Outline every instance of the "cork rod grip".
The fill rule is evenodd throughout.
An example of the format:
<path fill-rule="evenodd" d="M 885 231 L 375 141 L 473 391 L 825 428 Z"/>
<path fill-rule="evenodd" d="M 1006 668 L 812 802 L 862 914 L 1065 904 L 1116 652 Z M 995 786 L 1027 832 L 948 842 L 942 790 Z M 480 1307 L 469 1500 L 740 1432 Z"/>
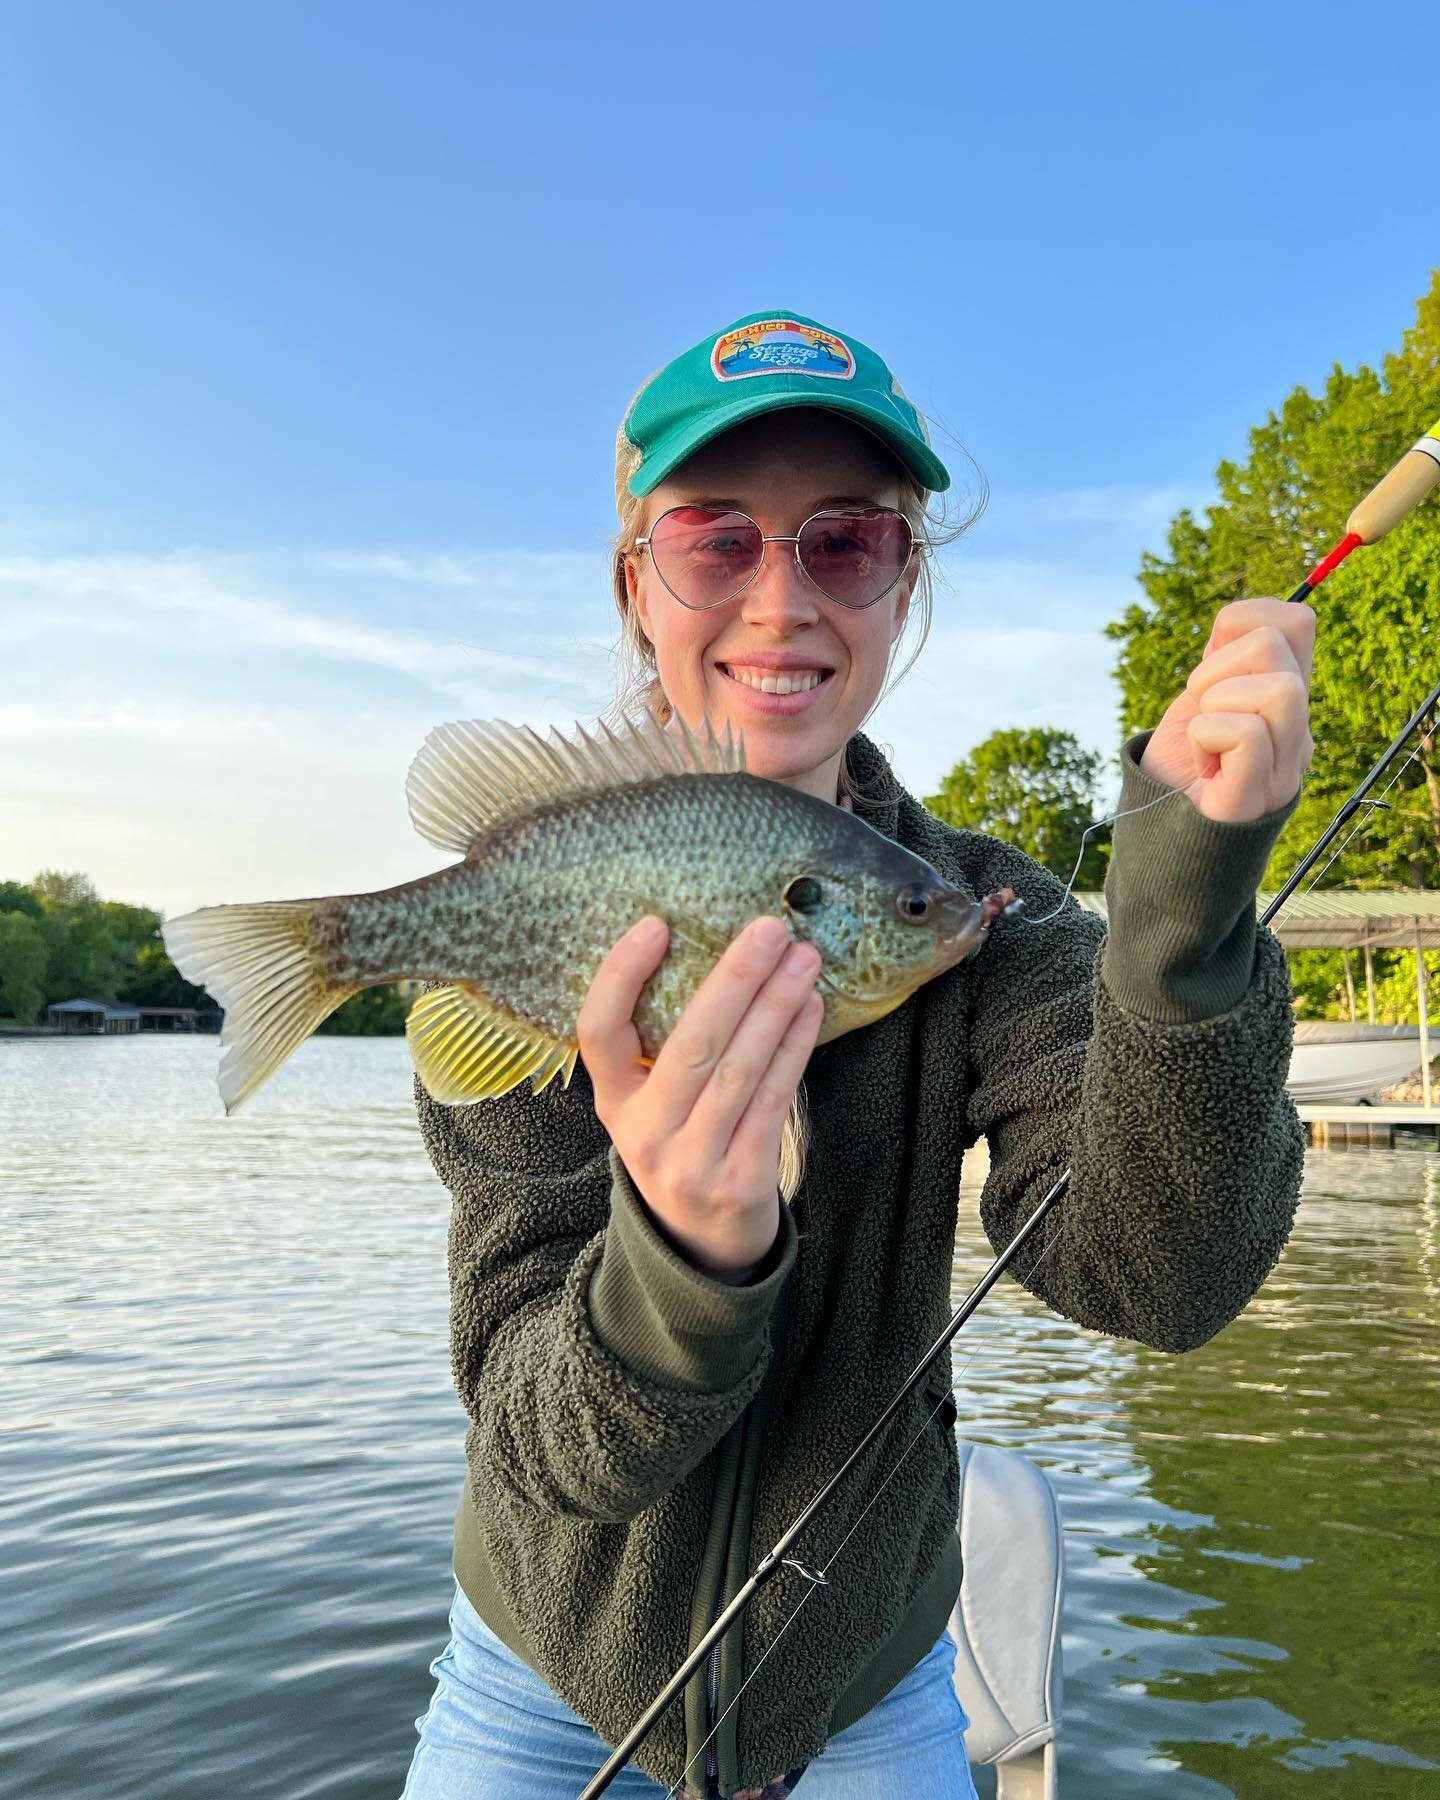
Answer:
<path fill-rule="evenodd" d="M 1366 546 L 1380 541 L 1413 510 L 1440 484 L 1440 423 L 1436 424 L 1376 485 L 1354 509 L 1347 522 L 1347 534 L 1355 534 Z"/>

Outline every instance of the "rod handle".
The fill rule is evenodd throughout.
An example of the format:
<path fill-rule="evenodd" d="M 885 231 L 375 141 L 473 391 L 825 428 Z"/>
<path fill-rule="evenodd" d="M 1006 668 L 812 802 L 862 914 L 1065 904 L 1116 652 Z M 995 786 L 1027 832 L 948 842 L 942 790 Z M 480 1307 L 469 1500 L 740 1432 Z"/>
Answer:
<path fill-rule="evenodd" d="M 1347 522 L 1347 534 L 1356 534 L 1366 546 L 1380 541 L 1413 510 L 1440 484 L 1440 423 L 1436 424 L 1376 485 L 1353 510 Z"/>

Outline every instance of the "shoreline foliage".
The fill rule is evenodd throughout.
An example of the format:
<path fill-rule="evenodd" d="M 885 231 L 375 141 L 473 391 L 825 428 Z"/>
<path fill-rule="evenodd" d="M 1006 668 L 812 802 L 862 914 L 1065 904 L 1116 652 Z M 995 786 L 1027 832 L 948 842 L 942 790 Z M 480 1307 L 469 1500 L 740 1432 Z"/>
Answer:
<path fill-rule="evenodd" d="M 162 914 L 151 908 L 100 899 L 92 881 L 83 873 L 43 870 L 29 883 L 0 879 L 0 1014 L 27 1028 L 43 1020 L 46 1007 L 77 997 L 140 1006 L 197 1008 L 202 1030 L 208 1013 L 218 1026 L 217 1007 L 205 989 L 186 981 L 172 963 L 159 936 Z M 410 1000 L 395 986 L 381 986 L 354 995 L 321 1025 L 319 1033 L 339 1035 L 393 1035 L 403 1033 Z"/>
<path fill-rule="evenodd" d="M 1143 596 L 1105 629 L 1117 646 L 1123 735 L 1154 724 L 1202 654 L 1214 614 L 1223 603 L 1249 595 L 1285 595 L 1342 534 L 1350 509 L 1440 415 L 1440 269 L 1436 269 L 1398 350 L 1384 357 L 1380 369 L 1333 367 L 1319 394 L 1298 386 L 1250 435 L 1247 456 L 1221 462 L 1216 471 L 1218 498 L 1202 517 L 1185 508 L 1172 520 L 1165 554 L 1145 553 L 1138 577 Z M 1320 589 L 1314 602 L 1319 619 L 1310 711 L 1316 751 L 1296 810 L 1281 833 L 1264 884 L 1275 889 L 1337 812 L 1343 800 L 1440 675 L 1440 506 L 1434 498 L 1379 544 L 1358 550 Z M 1388 811 L 1370 811 L 1357 835 L 1321 877 L 1320 886 L 1365 889 L 1440 887 L 1440 731 L 1423 736 L 1387 797 Z M 1341 951 L 1292 952 L 1292 975 L 1300 1016 L 1348 1017 L 1348 997 Z M 1375 950 L 1377 1012 L 1382 1023 L 1415 1022 L 1415 951 Z M 1432 1018 L 1440 999 L 1440 970 L 1429 956 Z M 1365 1018 L 1362 957 L 1353 955 L 1361 1019 Z"/>
<path fill-rule="evenodd" d="M 924 798 L 924 807 L 947 824 L 1007 840 L 1066 882 L 1080 861 L 1074 885 L 1082 889 L 1102 887 L 1110 849 L 1101 832 L 1092 833 L 1080 854 L 1085 832 L 1099 817 L 1098 787 L 1103 758 L 1085 749 L 1070 732 L 1050 727 L 998 729 L 952 766 L 937 794 Z"/>

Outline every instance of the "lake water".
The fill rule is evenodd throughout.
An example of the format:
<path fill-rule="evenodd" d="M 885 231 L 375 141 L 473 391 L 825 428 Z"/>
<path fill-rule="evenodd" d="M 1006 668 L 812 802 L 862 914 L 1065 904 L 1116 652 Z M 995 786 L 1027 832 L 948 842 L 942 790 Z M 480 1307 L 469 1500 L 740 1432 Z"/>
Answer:
<path fill-rule="evenodd" d="M 232 1120 L 215 1094 L 215 1038 L 0 1043 L 0 1792 L 9 1800 L 397 1800 L 446 1629 L 451 1522 L 462 1479 L 464 1422 L 449 1376 L 444 1259 L 448 1196 L 433 1175 L 414 1124 L 404 1040 L 314 1039 Z M 1211 1344 L 1179 1359 L 1080 1331 L 1005 1283 L 954 1342 L 962 1430 L 1031 1455 L 1057 1485 L 1068 1539 L 1061 1800 L 1440 1795 L 1440 1605 L 1437 1601 L 1440 1449 L 1440 1157 L 1408 1151 L 1311 1155 L 1298 1226 L 1280 1266 L 1245 1315 Z M 955 1289 L 963 1292 L 989 1261 L 966 1181 Z"/>

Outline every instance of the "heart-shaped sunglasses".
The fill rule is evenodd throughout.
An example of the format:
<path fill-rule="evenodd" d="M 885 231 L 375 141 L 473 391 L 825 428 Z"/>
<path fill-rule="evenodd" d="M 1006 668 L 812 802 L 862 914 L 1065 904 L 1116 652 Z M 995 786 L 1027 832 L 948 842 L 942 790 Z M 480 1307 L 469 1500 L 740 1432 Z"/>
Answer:
<path fill-rule="evenodd" d="M 885 507 L 820 511 L 805 520 L 795 535 L 765 535 L 755 520 L 743 513 L 680 505 L 663 513 L 636 545 L 638 551 L 648 550 L 656 573 L 670 593 L 682 604 L 694 610 L 708 609 L 734 597 L 751 583 L 760 570 L 766 543 L 792 543 L 798 568 L 829 598 L 849 608 L 865 608 L 881 600 L 900 580 L 916 550 L 929 541 L 916 538 L 908 519 L 896 509 Z"/>

